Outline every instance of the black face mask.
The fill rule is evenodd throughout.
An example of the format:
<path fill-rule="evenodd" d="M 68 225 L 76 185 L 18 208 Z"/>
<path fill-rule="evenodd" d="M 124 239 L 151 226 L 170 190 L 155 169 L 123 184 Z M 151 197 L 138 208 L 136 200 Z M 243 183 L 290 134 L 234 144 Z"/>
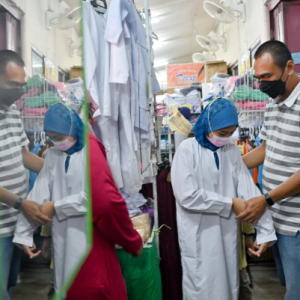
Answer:
<path fill-rule="evenodd" d="M 0 106 L 3 107 L 3 105 L 7 107 L 9 107 L 15 102 L 19 99 L 21 98 L 24 93 L 24 89 L 22 88 L 17 88 L 9 89 L 0 87 Z"/>
<path fill-rule="evenodd" d="M 282 78 L 285 68 L 284 68 L 280 78 L 277 80 L 271 81 L 261 80 L 259 83 L 260 88 L 261 92 L 266 93 L 270 97 L 273 99 L 283 94 L 285 94 L 284 93 L 286 89 L 286 83 L 289 77 L 289 74 L 285 82 L 283 82 L 281 78 Z"/>

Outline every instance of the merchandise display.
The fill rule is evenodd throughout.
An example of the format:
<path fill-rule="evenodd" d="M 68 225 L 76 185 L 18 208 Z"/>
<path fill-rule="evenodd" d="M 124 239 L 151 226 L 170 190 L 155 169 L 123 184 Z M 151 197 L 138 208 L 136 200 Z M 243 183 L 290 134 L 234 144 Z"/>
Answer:
<path fill-rule="evenodd" d="M 239 0 L 66 0 L 40 1 L 0 0 L 0 300 L 51 300 L 299 300 L 300 193 L 300 39 L 296 39 L 299 29 L 300 1 L 276 0 L 257 1 Z"/>

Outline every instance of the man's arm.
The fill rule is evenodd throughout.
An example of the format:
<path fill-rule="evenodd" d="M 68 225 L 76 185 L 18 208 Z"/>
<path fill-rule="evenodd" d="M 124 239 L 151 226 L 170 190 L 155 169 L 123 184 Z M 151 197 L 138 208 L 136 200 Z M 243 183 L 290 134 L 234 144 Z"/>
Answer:
<path fill-rule="evenodd" d="M 266 147 L 266 141 L 263 141 L 262 145 L 244 156 L 243 155 L 243 160 L 248 169 L 252 169 L 259 166 L 263 163 L 265 159 Z"/>
<path fill-rule="evenodd" d="M 31 223 L 35 225 L 42 225 L 52 221 L 50 218 L 45 215 L 42 211 L 42 206 L 32 201 L 30 201 L 25 199 L 22 201 L 22 205 L 21 208 L 25 215 L 29 221 Z M 4 188 L 0 186 L 0 198 L 1 202 L 6 204 L 9 206 L 13 207 L 19 198 L 18 196 L 12 193 Z"/>
<path fill-rule="evenodd" d="M 299 170 L 283 183 L 268 193 L 275 203 L 282 200 L 300 193 L 300 170 Z M 253 198 L 246 202 L 245 203 L 245 208 L 243 212 L 238 215 L 237 219 L 242 221 L 251 223 L 255 223 L 259 220 L 265 209 L 268 206 L 264 196 L 263 195 L 258 197 Z"/>
<path fill-rule="evenodd" d="M 23 162 L 24 166 L 31 171 L 38 173 L 40 172 L 43 166 L 44 162 L 45 161 L 27 150 L 27 148 L 23 146 L 22 148 Z"/>

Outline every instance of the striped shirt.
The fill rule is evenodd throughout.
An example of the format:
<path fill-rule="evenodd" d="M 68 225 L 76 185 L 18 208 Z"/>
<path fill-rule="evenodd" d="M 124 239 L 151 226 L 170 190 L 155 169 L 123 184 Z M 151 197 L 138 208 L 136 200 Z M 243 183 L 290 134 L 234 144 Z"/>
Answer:
<path fill-rule="evenodd" d="M 12 105 L 8 111 L 0 111 L 0 186 L 21 197 L 26 197 L 28 185 L 26 177 L 25 169 L 23 164 L 22 147 L 27 145 L 28 141 L 22 125 L 22 121 L 20 117 L 20 113 L 15 105 Z M 18 211 L 6 205 L 1 203 L 0 218 L 0 238 L 7 237 L 14 235 L 16 223 L 18 215 Z"/>
<path fill-rule="evenodd" d="M 284 182 L 300 169 L 300 82 L 289 97 L 283 102 L 272 100 L 267 104 L 265 115 L 264 126 L 259 137 L 266 142 L 267 147 L 263 173 L 263 182 L 264 192 L 269 192 Z M 295 236 L 300 229 L 300 194 L 287 198 L 275 204 L 269 208 L 272 215 L 276 231 L 281 234 L 291 236 Z"/>

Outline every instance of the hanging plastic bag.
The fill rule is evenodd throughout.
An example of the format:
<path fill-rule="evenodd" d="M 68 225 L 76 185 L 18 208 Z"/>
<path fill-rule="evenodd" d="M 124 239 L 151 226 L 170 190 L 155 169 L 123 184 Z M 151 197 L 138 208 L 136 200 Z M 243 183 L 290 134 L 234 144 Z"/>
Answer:
<path fill-rule="evenodd" d="M 134 227 L 141 236 L 142 239 L 144 244 L 147 242 L 150 237 L 150 221 L 149 214 L 145 213 L 132 218 L 131 219 Z"/>
<path fill-rule="evenodd" d="M 173 114 L 168 120 L 169 127 L 172 132 L 179 132 L 187 136 L 189 135 L 192 129 L 192 126 L 189 121 L 184 118 L 179 112 L 178 114 L 178 107 L 175 105 L 171 105 L 170 108 L 170 110 Z"/>

